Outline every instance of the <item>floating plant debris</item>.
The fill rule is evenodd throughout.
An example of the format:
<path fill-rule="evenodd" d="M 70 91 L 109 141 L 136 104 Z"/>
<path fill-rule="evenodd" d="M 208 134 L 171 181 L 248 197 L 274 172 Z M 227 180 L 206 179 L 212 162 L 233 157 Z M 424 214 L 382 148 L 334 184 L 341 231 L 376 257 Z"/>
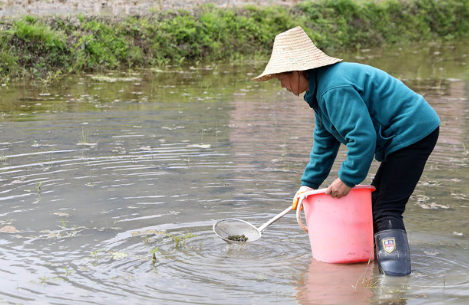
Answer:
<path fill-rule="evenodd" d="M 242 235 L 230 235 L 226 238 L 229 240 L 241 242 L 246 242 L 248 239 L 244 234 Z"/>

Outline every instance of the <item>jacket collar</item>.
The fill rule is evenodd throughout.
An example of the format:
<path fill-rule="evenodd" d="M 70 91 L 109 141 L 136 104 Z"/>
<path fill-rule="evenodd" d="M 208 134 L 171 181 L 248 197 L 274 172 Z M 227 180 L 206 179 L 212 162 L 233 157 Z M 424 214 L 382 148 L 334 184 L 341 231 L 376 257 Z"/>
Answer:
<path fill-rule="evenodd" d="M 318 104 L 316 94 L 317 96 L 317 69 L 313 69 L 309 71 L 309 77 L 308 75 L 309 83 L 309 90 L 305 92 L 304 96 L 304 100 L 308 103 L 310 107 L 316 110 Z"/>

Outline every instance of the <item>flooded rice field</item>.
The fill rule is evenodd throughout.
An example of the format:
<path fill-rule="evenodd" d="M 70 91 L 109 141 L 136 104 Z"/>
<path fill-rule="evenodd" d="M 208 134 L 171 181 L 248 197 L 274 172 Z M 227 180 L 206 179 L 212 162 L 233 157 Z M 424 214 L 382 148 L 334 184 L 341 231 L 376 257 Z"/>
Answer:
<path fill-rule="evenodd" d="M 308 237 L 291 212 L 265 230 L 261 239 L 251 244 L 231 246 L 215 236 L 211 228 L 218 219 L 236 217 L 259 226 L 289 206 L 298 187 L 303 168 L 308 161 L 314 126 L 313 112 L 303 100 L 281 89 L 278 82 L 255 83 L 250 79 L 261 72 L 265 63 L 240 65 L 213 65 L 162 70 L 154 69 L 71 76 L 53 85 L 25 80 L 2 84 L 0 108 L 0 304 L 384 304 L 466 304 L 469 299 L 469 175 L 469 51 L 466 45 L 419 45 L 408 49 L 368 50 L 332 55 L 377 66 L 398 77 L 427 98 L 442 118 L 441 136 L 417 189 L 407 206 L 405 216 L 412 254 L 412 275 L 402 278 L 380 276 L 375 264 L 338 265 L 321 263 L 312 259 Z M 345 153 L 340 153 L 328 183 L 332 182 Z M 365 184 L 369 184 L 378 164 L 374 163 Z"/>

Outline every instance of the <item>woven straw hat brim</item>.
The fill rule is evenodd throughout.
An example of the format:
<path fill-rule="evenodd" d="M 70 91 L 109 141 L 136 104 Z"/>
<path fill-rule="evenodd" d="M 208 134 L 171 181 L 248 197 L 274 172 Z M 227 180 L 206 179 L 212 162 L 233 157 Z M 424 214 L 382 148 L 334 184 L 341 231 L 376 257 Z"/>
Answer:
<path fill-rule="evenodd" d="M 297 71 L 304 71 L 321 67 L 334 64 L 343 60 L 342 59 L 331 57 L 327 55 L 316 47 L 309 37 L 301 27 L 296 27 L 285 32 L 278 34 L 275 38 L 271 57 L 263 73 L 252 80 L 257 81 L 266 81 L 277 77 L 277 74 L 286 72 Z"/>

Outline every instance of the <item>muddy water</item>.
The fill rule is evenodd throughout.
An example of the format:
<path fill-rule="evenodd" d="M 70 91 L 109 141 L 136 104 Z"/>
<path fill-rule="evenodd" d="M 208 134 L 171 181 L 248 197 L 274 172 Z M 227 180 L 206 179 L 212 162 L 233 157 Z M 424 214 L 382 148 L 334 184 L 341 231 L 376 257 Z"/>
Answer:
<path fill-rule="evenodd" d="M 119 71 L 109 74 L 71 76 L 58 84 L 47 86 L 41 82 L 19 81 L 1 86 L 0 120 L 0 302 L 10 304 L 371 304 L 466 304 L 469 297 L 468 219 L 469 193 L 467 170 L 469 158 L 469 93 L 468 50 L 463 46 L 422 45 L 406 50 L 371 50 L 333 55 L 379 67 L 402 79 L 427 98 L 442 118 L 441 137 L 405 214 L 412 252 L 413 274 L 405 278 L 380 277 L 375 264 L 335 265 L 320 263 L 312 259 L 307 235 L 298 226 L 292 212 L 268 228 L 258 242 L 244 246 L 228 245 L 213 235 L 212 226 L 217 219 L 235 217 L 260 225 L 287 207 L 298 186 L 302 170 L 308 160 L 313 130 L 313 114 L 303 100 L 281 90 L 276 82 L 254 83 L 249 80 L 262 70 L 262 63 L 249 63 L 242 66 L 216 65 L 168 70 Z M 344 154 L 340 153 L 332 174 L 336 174 Z M 370 183 L 377 166 L 375 162 L 365 183 Z"/>

